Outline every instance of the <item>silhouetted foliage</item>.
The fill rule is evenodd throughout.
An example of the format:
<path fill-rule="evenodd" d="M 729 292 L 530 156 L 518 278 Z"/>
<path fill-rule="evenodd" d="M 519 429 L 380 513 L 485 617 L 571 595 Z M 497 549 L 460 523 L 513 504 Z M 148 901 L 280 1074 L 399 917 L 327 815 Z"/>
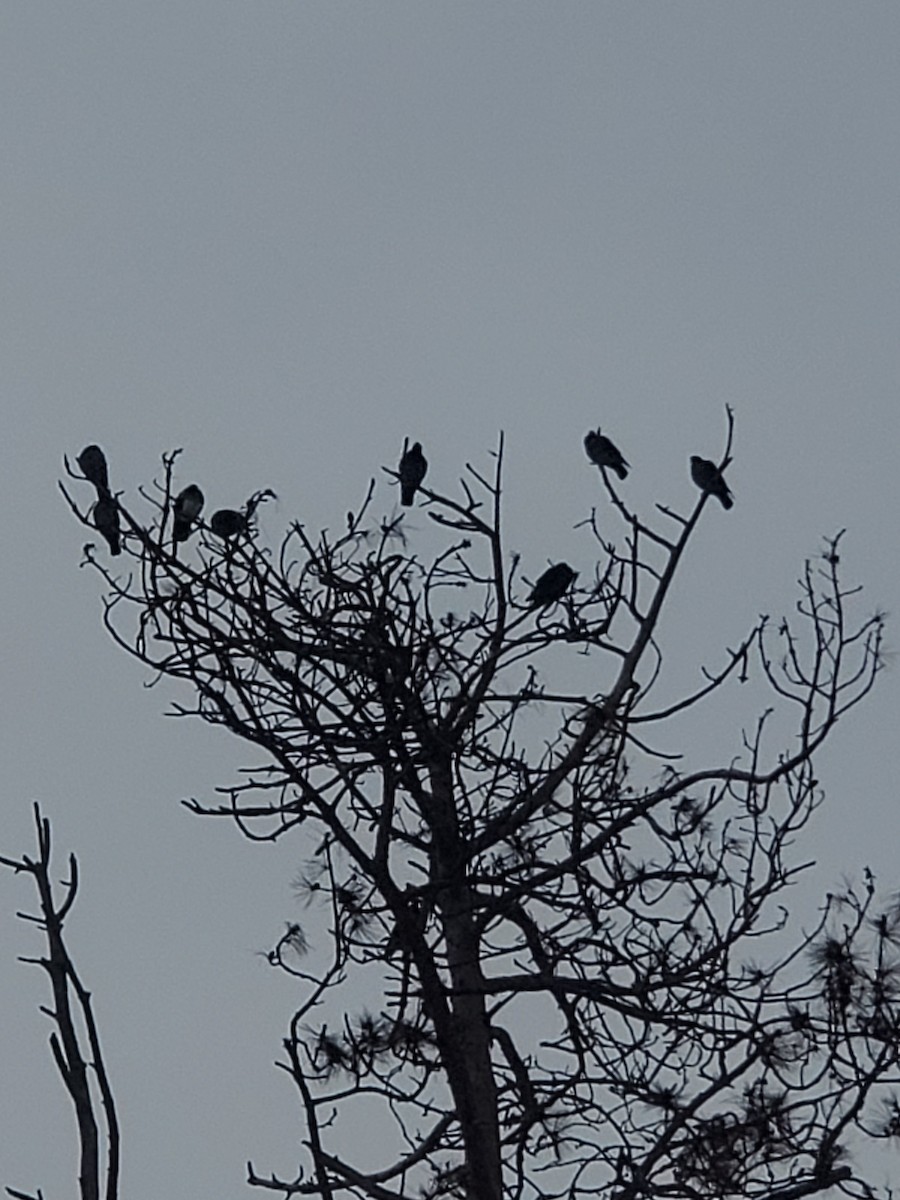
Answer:
<path fill-rule="evenodd" d="M 342 534 L 313 536 L 295 523 L 275 550 L 263 545 L 250 520 L 262 492 L 245 506 L 240 537 L 224 547 L 201 519 L 183 559 L 171 554 L 173 453 L 140 512 L 119 499 L 128 574 L 85 552 L 108 586 L 103 618 L 115 641 L 159 676 L 184 682 L 189 696 L 174 711 L 232 731 L 260 757 L 213 805 L 189 801 L 195 813 L 232 820 L 249 839 L 300 837 L 308 858 L 295 887 L 309 907 L 270 951 L 269 961 L 304 984 L 285 1042 L 285 1062 L 306 1113 L 305 1166 L 295 1180 L 249 1172 L 250 1183 L 285 1196 L 466 1197 L 796 1197 L 837 1184 L 850 1195 L 865 1194 L 849 1155 L 855 1135 L 898 1136 L 898 904 L 876 910 L 872 884 L 828 898 L 810 929 L 790 919 L 791 887 L 804 867 L 793 847 L 821 799 L 813 759 L 842 716 L 869 692 L 880 664 L 881 614 L 853 620 L 850 590 L 839 581 L 839 536 L 803 572 L 795 617 L 774 624 L 764 616 L 696 687 L 657 702 L 665 662 L 657 638 L 662 613 L 710 492 L 726 504 L 731 418 L 723 461 L 696 481 L 702 492 L 687 515 L 660 505 L 653 525 L 630 509 L 605 471 L 601 479 L 623 529 L 621 544 L 602 536 L 594 514 L 581 527 L 597 566 L 554 589 L 552 608 L 522 576 L 501 535 L 502 439 L 490 475 L 468 465 L 456 495 L 415 485 L 442 542 L 424 558 L 407 546 L 400 517 L 373 518 L 374 485 Z M 721 704 L 727 686 L 752 680 L 768 693 L 756 724 L 711 762 L 655 750 L 675 718 Z M 377 1109 L 379 1139 L 367 1145 L 363 1131 Z"/>

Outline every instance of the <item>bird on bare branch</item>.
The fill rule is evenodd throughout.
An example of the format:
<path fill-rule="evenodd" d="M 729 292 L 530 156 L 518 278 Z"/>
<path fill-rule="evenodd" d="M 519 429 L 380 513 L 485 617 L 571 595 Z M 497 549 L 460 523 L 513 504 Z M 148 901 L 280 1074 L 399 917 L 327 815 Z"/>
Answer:
<path fill-rule="evenodd" d="M 202 510 L 204 503 L 204 497 L 200 488 L 195 484 L 191 484 L 182 490 L 175 499 L 173 506 L 173 536 L 176 543 L 185 542 L 188 538 L 195 521 Z"/>
<path fill-rule="evenodd" d="M 248 525 L 247 518 L 240 511 L 229 509 L 222 509 L 215 512 L 210 521 L 210 528 L 215 535 L 226 540 L 234 538 L 247 530 Z"/>
<path fill-rule="evenodd" d="M 585 450 L 591 462 L 600 467 L 608 467 L 616 472 L 622 481 L 627 477 L 629 465 L 619 450 L 610 439 L 601 434 L 600 427 L 595 431 L 589 431 L 584 439 Z"/>
<path fill-rule="evenodd" d="M 577 577 L 577 573 L 565 561 L 553 565 L 544 572 L 537 580 L 529 598 L 529 604 L 533 607 L 545 607 L 562 599 L 564 595 Z"/>
<path fill-rule="evenodd" d="M 690 459 L 691 465 L 691 476 L 693 481 L 701 490 L 717 497 L 725 510 L 733 508 L 733 499 L 732 494 L 716 464 L 694 454 Z"/>
<path fill-rule="evenodd" d="M 121 552 L 121 540 L 120 523 L 117 502 L 109 495 L 102 495 L 95 503 L 93 511 L 93 521 L 96 528 L 109 545 L 112 556 L 118 556 Z"/>
<path fill-rule="evenodd" d="M 415 442 L 409 450 L 405 451 L 401 458 L 398 469 L 401 488 L 401 504 L 407 507 L 412 505 L 417 490 L 424 480 L 428 464 L 422 452 L 421 443 Z"/>
<path fill-rule="evenodd" d="M 76 460 L 85 478 L 95 486 L 99 498 L 109 495 L 108 465 L 105 456 L 101 448 L 95 444 L 90 444 L 83 449 Z"/>

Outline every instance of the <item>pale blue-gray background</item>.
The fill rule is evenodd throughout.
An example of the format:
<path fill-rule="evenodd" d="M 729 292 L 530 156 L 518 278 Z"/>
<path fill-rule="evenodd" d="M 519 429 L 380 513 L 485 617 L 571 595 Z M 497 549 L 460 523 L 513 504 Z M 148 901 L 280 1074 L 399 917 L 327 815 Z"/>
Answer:
<path fill-rule="evenodd" d="M 267 537 L 295 518 L 335 527 L 408 434 L 425 442 L 435 485 L 451 486 L 466 458 L 485 464 L 500 428 L 507 432 L 509 541 L 533 576 L 551 556 L 589 570 L 586 541 L 571 528 L 599 496 L 580 444 L 585 429 L 602 422 L 633 462 L 626 494 L 649 515 L 654 502 L 690 505 L 687 455 L 719 456 L 725 402 L 737 411 L 733 513 L 709 507 L 668 618 L 673 660 L 685 669 L 733 644 L 758 612 L 790 609 L 796 575 L 823 535 L 846 525 L 846 578 L 867 584 L 860 611 L 897 606 L 900 414 L 900 10 L 895 3 L 338 3 L 126 2 L 7 4 L 0 11 L 0 377 L 3 402 L 2 644 L 4 792 L 0 852 L 30 851 L 32 798 L 53 818 L 58 851 L 78 851 L 85 880 L 70 939 L 95 1000 L 125 1129 L 125 1189 L 131 1200 L 242 1194 L 243 1162 L 292 1173 L 301 1118 L 286 1079 L 271 1069 L 294 993 L 255 956 L 297 912 L 289 886 L 305 847 L 247 847 L 230 828 L 190 818 L 176 802 L 228 781 L 241 756 L 225 736 L 160 718 L 168 692 L 142 690 L 143 675 L 101 633 L 96 578 L 77 568 L 83 536 L 55 490 L 62 454 L 101 441 L 120 489 L 151 479 L 163 450 L 185 447 L 179 482 L 199 481 L 216 507 L 270 485 L 281 499 L 262 516 Z M 32 901 L 26 884 L 0 876 L 0 1182 L 73 1195 L 73 1123 L 46 1050 L 45 981 L 14 958 L 39 946 L 11 915 Z M 875 700 L 841 726 L 820 772 L 830 796 L 802 853 L 822 864 L 805 902 L 869 862 L 896 889 L 898 677 L 885 671 Z M 717 755 L 714 737 L 691 752 Z"/>

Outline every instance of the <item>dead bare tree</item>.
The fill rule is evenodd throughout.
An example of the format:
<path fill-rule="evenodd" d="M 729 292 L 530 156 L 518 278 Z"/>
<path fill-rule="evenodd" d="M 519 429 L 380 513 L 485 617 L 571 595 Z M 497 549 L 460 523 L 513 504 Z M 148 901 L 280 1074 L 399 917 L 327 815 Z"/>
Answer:
<path fill-rule="evenodd" d="M 20 918 L 41 928 L 47 943 L 46 957 L 21 960 L 41 967 L 48 974 L 53 998 L 53 1008 L 41 1009 L 56 1025 L 49 1039 L 53 1059 L 74 1106 L 79 1140 L 79 1195 L 82 1200 L 116 1200 L 119 1194 L 120 1137 L 116 1107 L 103 1055 L 90 994 L 80 977 L 66 946 L 64 926 L 76 899 L 79 883 L 77 859 L 70 854 L 68 878 L 62 883 L 62 896 L 58 899 L 51 875 L 51 833 L 49 821 L 42 816 L 38 805 L 33 806 L 38 846 L 36 859 L 24 854 L 19 860 L 0 855 L 0 863 L 18 873 L 30 875 L 37 887 L 39 910 L 38 914 L 19 913 Z M 40 1190 L 35 1195 L 7 1187 L 6 1192 L 17 1200 L 41 1200 Z"/>
<path fill-rule="evenodd" d="M 105 623 L 115 641 L 160 678 L 187 684 L 173 711 L 228 729 L 261 756 L 213 805 L 190 800 L 193 812 L 234 821 L 248 839 L 302 837 L 309 857 L 297 890 L 311 905 L 308 918 L 290 925 L 269 956 L 274 967 L 297 977 L 303 994 L 283 1046 L 306 1117 L 305 1163 L 292 1180 L 248 1170 L 250 1183 L 283 1196 L 434 1197 L 741 1197 L 789 1200 L 837 1185 L 849 1195 L 873 1195 L 849 1157 L 856 1138 L 897 1135 L 900 905 L 877 908 L 872 886 L 829 896 L 811 929 L 790 919 L 790 890 L 803 868 L 792 847 L 821 799 L 813 762 L 837 720 L 869 693 L 879 667 L 883 616 L 852 617 L 854 591 L 839 580 L 839 534 L 803 572 L 795 617 L 775 624 L 763 617 L 697 688 L 673 702 L 655 702 L 663 672 L 659 621 L 710 495 L 725 503 L 732 423 L 720 463 L 700 462 L 698 501 L 688 515 L 660 505 L 652 524 L 630 510 L 602 462 L 602 478 L 624 532 L 618 545 L 602 537 L 594 514 L 583 525 L 598 566 L 575 587 L 567 566 L 528 593 L 501 531 L 502 438 L 490 474 L 468 464 L 457 496 L 416 484 L 441 544 L 426 558 L 408 550 L 400 518 L 372 518 L 374 485 L 341 536 L 312 536 L 297 523 L 271 552 L 253 530 L 260 492 L 239 512 L 194 521 L 194 535 L 172 540 L 174 452 L 140 513 L 118 497 L 123 557 L 110 563 L 89 545 L 84 555 L 106 580 Z M 689 767 L 653 748 L 674 717 L 718 703 L 731 682 L 754 679 L 770 693 L 761 716 L 733 753 Z M 365 1148 L 359 1132 L 378 1110 L 378 1146 Z"/>

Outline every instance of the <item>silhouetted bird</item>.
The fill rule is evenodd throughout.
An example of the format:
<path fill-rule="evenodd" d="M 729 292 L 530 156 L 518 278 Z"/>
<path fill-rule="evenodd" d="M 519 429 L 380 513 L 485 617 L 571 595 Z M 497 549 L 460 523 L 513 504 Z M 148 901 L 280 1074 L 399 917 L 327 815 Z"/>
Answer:
<path fill-rule="evenodd" d="M 529 598 L 529 604 L 533 607 L 542 607 L 560 600 L 577 577 L 577 573 L 564 561 L 551 566 L 537 580 Z"/>
<path fill-rule="evenodd" d="M 85 447 L 77 458 L 77 462 L 85 477 L 89 481 L 95 486 L 99 497 L 109 496 L 108 470 L 106 458 L 100 447 L 94 444 Z"/>
<path fill-rule="evenodd" d="M 608 467 L 615 471 L 623 481 L 627 477 L 629 465 L 620 452 L 610 439 L 602 435 L 599 428 L 595 431 L 589 431 L 584 440 L 585 450 L 590 460 L 595 464 L 601 467 Z"/>
<path fill-rule="evenodd" d="M 96 501 L 93 511 L 93 519 L 95 527 L 109 545 L 111 554 L 115 557 L 121 553 L 121 538 L 119 517 L 117 503 L 108 495 L 103 495 Z"/>
<path fill-rule="evenodd" d="M 214 534 L 223 539 L 231 539 L 246 531 L 247 527 L 247 518 L 241 513 L 235 510 L 227 509 L 215 511 L 210 520 L 210 528 Z"/>
<path fill-rule="evenodd" d="M 182 490 L 175 499 L 173 506 L 173 536 L 176 543 L 186 541 L 189 536 L 194 522 L 202 510 L 204 503 L 203 493 L 197 485 L 191 484 Z"/>
<path fill-rule="evenodd" d="M 402 455 L 398 469 L 401 488 L 401 505 L 406 506 L 411 506 L 418 488 L 422 483 L 427 471 L 427 461 L 422 452 L 421 443 L 415 442 L 411 448 Z"/>
<path fill-rule="evenodd" d="M 690 460 L 691 464 L 691 476 L 693 481 L 701 490 L 717 497 L 725 510 L 731 509 L 733 505 L 733 498 L 721 472 L 712 461 L 693 455 Z"/>

